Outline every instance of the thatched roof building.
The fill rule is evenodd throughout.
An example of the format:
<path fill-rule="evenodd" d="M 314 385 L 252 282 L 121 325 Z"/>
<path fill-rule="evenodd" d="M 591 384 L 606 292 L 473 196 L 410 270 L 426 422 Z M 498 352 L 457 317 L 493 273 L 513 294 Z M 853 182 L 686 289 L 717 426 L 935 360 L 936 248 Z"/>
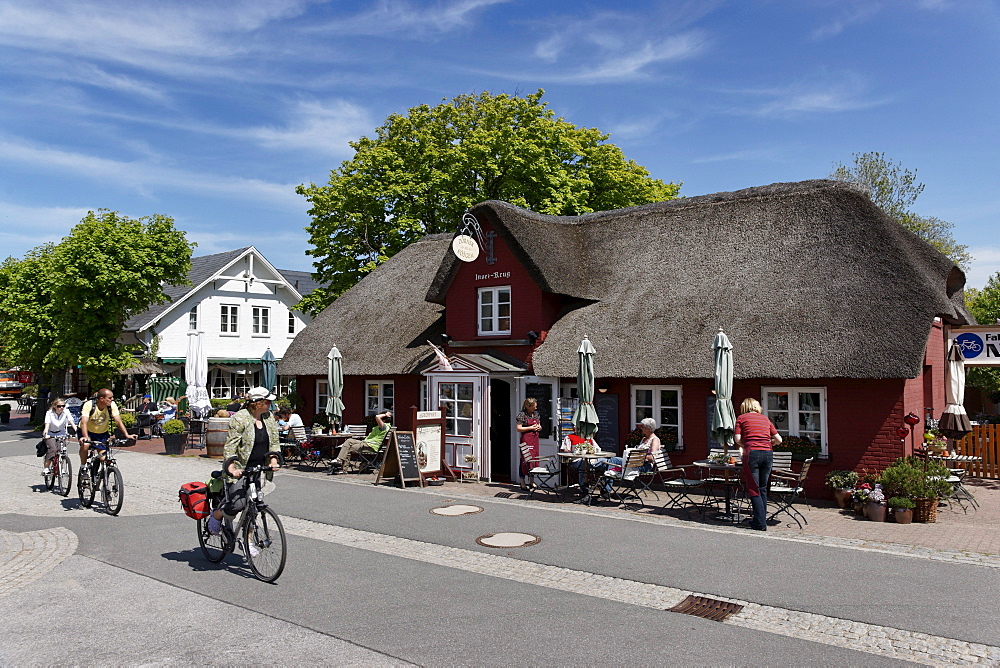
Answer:
<path fill-rule="evenodd" d="M 936 316 L 955 326 L 973 321 L 963 306 L 964 274 L 954 263 L 883 213 L 858 189 L 842 182 L 821 180 L 772 185 L 574 217 L 545 216 L 492 200 L 471 209 L 480 220 L 487 221 L 545 292 L 563 296 L 564 310 L 531 356 L 535 375 L 572 378 L 577 372 L 577 346 L 586 334 L 599 352 L 598 376 L 613 378 L 708 378 L 712 376 L 711 356 L 705 353 L 716 330 L 722 326 L 734 344 L 736 378 L 808 379 L 819 378 L 913 378 L 921 372 L 930 324 Z M 293 343 L 279 367 L 280 374 L 324 375 L 327 352 L 335 343 L 345 355 L 345 374 L 411 374 L 432 354 L 425 340 L 439 341 L 448 289 L 461 264 L 449 250 L 450 235 L 436 235 L 417 242 L 379 267 L 326 310 Z"/>

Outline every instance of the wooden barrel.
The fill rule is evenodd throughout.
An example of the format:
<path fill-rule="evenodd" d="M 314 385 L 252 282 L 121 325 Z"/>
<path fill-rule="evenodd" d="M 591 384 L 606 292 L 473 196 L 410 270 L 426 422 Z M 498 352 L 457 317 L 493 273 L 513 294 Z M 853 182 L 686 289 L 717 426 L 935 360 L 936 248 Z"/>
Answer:
<path fill-rule="evenodd" d="M 224 459 L 224 445 L 228 436 L 228 427 L 230 418 L 224 418 L 210 417 L 208 421 L 206 432 L 206 453 L 208 457 L 219 459 Z"/>

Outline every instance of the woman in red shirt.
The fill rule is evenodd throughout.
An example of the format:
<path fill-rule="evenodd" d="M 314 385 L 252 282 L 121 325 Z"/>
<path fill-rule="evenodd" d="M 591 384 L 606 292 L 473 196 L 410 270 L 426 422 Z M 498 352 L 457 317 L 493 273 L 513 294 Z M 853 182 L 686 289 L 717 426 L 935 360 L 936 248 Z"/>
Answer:
<path fill-rule="evenodd" d="M 769 419 L 762 415 L 762 406 L 755 398 L 746 398 L 740 405 L 740 415 L 736 421 L 734 434 L 736 445 L 744 447 L 743 460 L 743 476 L 747 494 L 751 500 L 754 515 L 749 528 L 761 531 L 767 531 L 766 516 L 767 499 L 766 495 L 772 464 L 772 447 L 781 443 L 782 439 Z"/>

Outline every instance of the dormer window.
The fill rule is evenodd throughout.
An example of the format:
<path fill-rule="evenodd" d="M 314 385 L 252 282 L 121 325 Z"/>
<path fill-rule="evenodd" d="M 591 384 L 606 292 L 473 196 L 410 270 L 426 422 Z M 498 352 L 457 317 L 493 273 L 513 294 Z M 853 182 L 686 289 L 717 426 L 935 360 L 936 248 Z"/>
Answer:
<path fill-rule="evenodd" d="M 492 336 L 509 335 L 511 331 L 511 286 L 497 286 L 493 287 L 479 288 L 478 293 L 479 319 L 478 332 L 479 336 Z"/>

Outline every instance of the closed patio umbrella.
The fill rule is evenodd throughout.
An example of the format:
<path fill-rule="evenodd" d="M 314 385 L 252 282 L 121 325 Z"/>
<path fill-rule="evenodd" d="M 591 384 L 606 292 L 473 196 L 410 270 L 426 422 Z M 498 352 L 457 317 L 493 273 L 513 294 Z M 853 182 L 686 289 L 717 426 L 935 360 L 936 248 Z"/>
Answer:
<path fill-rule="evenodd" d="M 274 393 L 277 379 L 276 368 L 276 359 L 268 346 L 261 358 L 262 370 L 261 380 L 262 386 Z"/>
<path fill-rule="evenodd" d="M 733 442 L 735 425 L 735 415 L 732 402 L 733 366 L 732 345 L 721 327 L 714 339 L 712 348 L 714 353 L 714 389 L 716 397 L 715 407 L 712 418 L 712 434 L 716 441 L 722 443 L 725 452 Z"/>
<path fill-rule="evenodd" d="M 579 404 L 574 412 L 572 420 L 578 435 L 584 439 L 592 438 L 598 431 L 599 420 L 594 405 L 595 377 L 593 361 L 595 349 L 585 335 L 578 350 L 579 359 L 578 376 L 578 388 Z"/>
<path fill-rule="evenodd" d="M 964 357 L 960 347 L 953 342 L 950 348 L 947 360 L 946 406 L 939 422 L 938 428 L 943 435 L 951 439 L 960 440 L 972 431 L 972 426 L 964 406 L 965 368 Z"/>
<path fill-rule="evenodd" d="M 211 404 L 207 387 L 208 367 L 204 344 L 204 335 L 202 331 L 188 333 L 188 341 L 187 356 L 185 362 L 185 375 L 187 383 L 186 395 L 193 414 L 200 418 L 210 413 Z"/>
<path fill-rule="evenodd" d="M 345 406 L 341 398 L 343 391 L 343 380 L 342 355 L 335 345 L 328 354 L 328 380 L 329 395 L 325 412 L 330 418 L 332 422 L 341 423 Z"/>

